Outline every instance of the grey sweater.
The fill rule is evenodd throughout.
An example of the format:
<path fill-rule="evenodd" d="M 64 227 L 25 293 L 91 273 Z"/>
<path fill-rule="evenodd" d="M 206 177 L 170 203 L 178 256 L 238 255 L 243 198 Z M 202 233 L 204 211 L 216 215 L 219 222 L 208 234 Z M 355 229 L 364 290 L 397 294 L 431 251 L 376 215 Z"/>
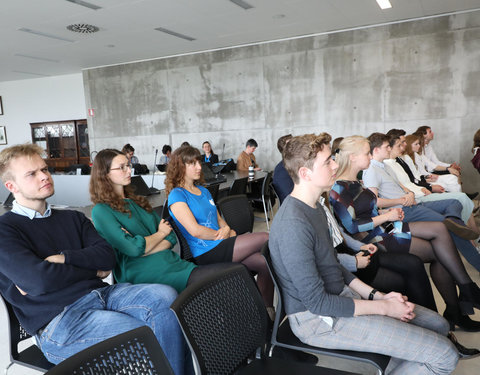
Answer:
<path fill-rule="evenodd" d="M 275 216 L 273 221 L 269 238 L 269 245 L 274 268 L 278 276 L 284 302 L 286 314 L 291 314 L 308 310 L 314 314 L 325 316 L 344 317 L 351 317 L 354 313 L 354 304 L 353 299 L 339 296 L 345 285 L 349 285 L 355 277 L 339 264 L 330 236 L 326 217 L 323 209 L 319 203 L 315 210 L 298 199 L 288 196 Z"/>

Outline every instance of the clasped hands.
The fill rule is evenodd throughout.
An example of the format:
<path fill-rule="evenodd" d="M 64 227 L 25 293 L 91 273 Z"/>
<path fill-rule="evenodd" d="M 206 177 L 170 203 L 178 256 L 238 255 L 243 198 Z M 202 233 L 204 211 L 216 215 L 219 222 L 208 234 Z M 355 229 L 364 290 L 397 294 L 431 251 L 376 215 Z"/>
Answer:
<path fill-rule="evenodd" d="M 221 240 L 226 239 L 230 237 L 236 236 L 236 232 L 227 225 L 225 225 L 217 230 L 215 235 L 214 240 Z"/>
<path fill-rule="evenodd" d="M 385 310 L 385 315 L 398 319 L 404 322 L 408 322 L 412 320 L 415 316 L 414 309 L 416 304 L 409 302 L 407 297 L 397 292 L 392 292 L 383 295 L 380 299 L 384 302 Z"/>

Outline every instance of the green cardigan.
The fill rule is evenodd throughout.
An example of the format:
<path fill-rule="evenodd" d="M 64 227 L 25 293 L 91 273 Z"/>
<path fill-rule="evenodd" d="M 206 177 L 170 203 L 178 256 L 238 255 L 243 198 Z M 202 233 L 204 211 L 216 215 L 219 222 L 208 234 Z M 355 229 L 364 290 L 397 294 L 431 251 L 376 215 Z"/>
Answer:
<path fill-rule="evenodd" d="M 131 215 L 114 210 L 107 204 L 96 204 L 92 210 L 92 217 L 95 227 L 100 235 L 115 249 L 117 261 L 114 271 L 114 275 L 117 282 L 126 282 L 134 284 L 145 283 L 158 283 L 173 286 L 179 293 L 186 287 L 188 279 L 192 271 L 196 266 L 192 263 L 181 259 L 172 249 L 177 241 L 173 230 L 165 239 L 172 243 L 172 248 L 146 256 L 144 256 L 146 242 L 144 237 L 157 233 L 160 218 L 155 212 L 149 213 L 130 199 L 126 199 Z M 128 233 L 123 231 L 123 227 Z"/>

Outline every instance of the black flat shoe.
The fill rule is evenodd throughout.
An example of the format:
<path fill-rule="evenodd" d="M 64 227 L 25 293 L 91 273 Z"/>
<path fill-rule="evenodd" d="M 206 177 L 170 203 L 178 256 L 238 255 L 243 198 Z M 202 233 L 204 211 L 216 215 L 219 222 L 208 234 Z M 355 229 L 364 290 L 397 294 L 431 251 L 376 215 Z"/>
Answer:
<path fill-rule="evenodd" d="M 480 351 L 478 349 L 472 348 L 467 348 L 460 344 L 455 336 L 452 332 L 449 332 L 447 336 L 449 340 L 453 343 L 457 350 L 461 359 L 470 359 L 476 357 L 480 355 Z"/>

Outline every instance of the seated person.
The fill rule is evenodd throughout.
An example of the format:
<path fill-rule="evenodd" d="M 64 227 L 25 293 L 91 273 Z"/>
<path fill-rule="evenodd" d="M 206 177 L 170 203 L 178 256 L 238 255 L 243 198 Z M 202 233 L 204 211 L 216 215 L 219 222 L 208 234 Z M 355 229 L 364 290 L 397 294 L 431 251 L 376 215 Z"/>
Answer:
<path fill-rule="evenodd" d="M 197 264 L 202 265 L 223 262 L 241 262 L 251 270 L 257 272 L 257 284 L 267 307 L 271 309 L 273 302 L 273 283 L 264 259 L 260 253 L 262 246 L 268 239 L 268 234 L 264 232 L 258 233 L 247 233 L 237 236 L 234 230 L 230 228 L 220 215 L 208 190 L 201 185 L 203 181 L 200 152 L 195 148 L 189 146 L 179 148 L 173 152 L 165 181 L 166 191 L 170 214 L 188 243 Z"/>
<path fill-rule="evenodd" d="M 421 306 L 416 306 L 399 293 L 393 292 L 386 294 L 381 293 L 359 280 L 338 263 L 332 243 L 325 212 L 318 202 L 321 194 L 328 191 L 333 184 L 337 167 L 335 161 L 331 160 L 330 136 L 325 133 L 318 136 L 312 135 L 293 137 L 287 144 L 284 151 L 284 163 L 295 185 L 294 190 L 285 200 L 273 220 L 269 241 L 273 266 L 278 276 L 286 312 L 293 333 L 304 343 L 324 348 L 376 352 L 392 357 L 386 373 L 409 374 L 449 374 L 455 369 L 458 359 L 458 352 L 446 336 L 449 330 L 448 322 L 436 313 Z"/>
<path fill-rule="evenodd" d="M 202 145 L 202 150 L 203 148 L 204 153 L 202 156 L 202 162 L 207 163 L 214 164 L 219 162 L 218 154 L 217 156 L 213 151 L 209 142 L 205 141 Z"/>
<path fill-rule="evenodd" d="M 425 163 L 422 157 L 424 141 L 423 135 L 418 133 L 414 133 L 405 137 L 406 144 L 405 151 L 402 158 L 409 167 L 412 173 L 411 181 L 430 190 L 430 191 L 438 193 L 449 192 L 461 192 L 461 187 L 456 176 L 451 174 L 440 175 L 428 173 L 425 167 Z"/>
<path fill-rule="evenodd" d="M 434 138 L 434 133 L 429 126 L 420 126 L 415 132 L 423 134 L 424 140 L 424 145 L 423 154 L 425 158 L 427 165 L 427 170 L 434 173 L 443 174 L 452 174 L 456 176 L 460 176 L 461 170 L 459 164 L 455 163 L 448 163 L 440 161 L 437 157 L 433 149 L 432 142 Z"/>
<path fill-rule="evenodd" d="M 153 210 L 146 198 L 133 194 L 130 184 L 130 168 L 126 158 L 119 150 L 106 149 L 99 152 L 94 162 L 90 186 L 91 200 L 95 205 L 92 211 L 92 218 L 98 233 L 113 246 L 117 256 L 117 262 L 114 272 L 115 279 L 119 282 L 126 282 L 134 284 L 147 283 L 156 283 L 170 285 L 180 293 L 190 284 L 221 268 L 221 263 L 218 267 L 208 266 L 198 267 L 192 263 L 181 259 L 177 253 L 172 250 L 177 241 L 176 237 L 169 223 L 158 216 Z"/>
<path fill-rule="evenodd" d="M 135 149 L 129 144 L 125 144 L 122 149 L 122 153 L 124 153 L 128 159 L 129 163 L 133 165 L 134 164 L 139 164 L 139 159 L 135 156 L 134 155 Z"/>
<path fill-rule="evenodd" d="M 108 338 L 141 326 L 149 326 L 154 332 L 176 374 L 192 373 L 191 358 L 175 316 L 168 308 L 178 295 L 172 287 L 158 284 L 131 285 L 127 284 L 109 285 L 101 280 L 108 275 L 115 264 L 115 253 L 106 241 L 98 235 L 90 221 L 79 211 L 52 209 L 45 200 L 54 194 L 53 180 L 42 157 L 43 151 L 38 145 L 25 144 L 6 148 L 0 154 L 0 176 L 7 189 L 15 195 L 13 210 L 0 217 L 0 288 L 3 298 L 11 304 L 20 323 L 28 333 L 34 336 L 39 347 L 49 361 L 56 364 L 84 349 Z"/>
<path fill-rule="evenodd" d="M 430 202 L 416 202 L 414 193 L 399 183 L 395 176 L 390 175 L 383 162 L 390 154 L 389 136 L 379 133 L 373 133 L 368 137 L 372 159 L 368 167 L 363 173 L 363 184 L 377 196 L 377 207 L 382 208 L 401 208 L 404 216 L 402 220 L 406 222 L 439 221 L 446 225 L 457 248 L 469 263 L 480 271 L 480 254 L 468 239 L 476 238 L 478 234 L 466 226 L 461 218 L 462 206 L 457 200 L 445 200 Z"/>
<path fill-rule="evenodd" d="M 415 194 L 415 200 L 418 202 L 429 202 L 448 199 L 454 199 L 462 204 L 462 220 L 468 225 L 469 220 L 474 222 L 472 214 L 474 205 L 470 198 L 465 194 L 461 192 L 439 193 L 432 193 L 425 187 L 418 186 L 414 183 L 410 181 L 409 174 L 413 175 L 413 173 L 401 157 L 406 149 L 405 131 L 398 129 L 393 129 L 386 134 L 390 137 L 389 143 L 391 148 L 390 153 L 390 157 L 384 160 L 385 167 L 391 175 L 394 175 L 399 182 L 405 187 L 410 190 Z M 473 230 L 476 231 L 476 228 L 469 227 Z"/>
<path fill-rule="evenodd" d="M 473 159 L 471 160 L 473 165 L 477 170 L 480 174 L 480 130 L 479 128 L 474 135 L 472 152 L 474 155 Z"/>
<path fill-rule="evenodd" d="M 282 159 L 277 165 L 274 170 L 273 178 L 272 183 L 276 193 L 279 199 L 281 204 L 286 197 L 293 189 L 293 182 L 285 168 Z M 278 139 L 277 143 L 277 147 L 281 155 L 286 144 L 292 137 L 291 133 L 283 136 Z"/>
<path fill-rule="evenodd" d="M 454 280 L 459 286 L 460 290 L 478 289 L 467 273 L 460 258 L 453 242 L 446 229 L 445 225 L 439 222 L 417 222 L 403 223 L 403 210 L 399 208 L 393 208 L 387 211 L 379 212 L 376 204 L 377 198 L 371 190 L 364 188 L 357 179 L 358 172 L 367 168 L 370 162 L 370 146 L 364 137 L 355 136 L 345 138 L 341 143 L 335 160 L 339 165 L 337 179 L 330 193 L 330 202 L 337 218 L 347 233 L 365 243 L 379 243 L 389 252 L 417 255 L 424 263 L 430 263 L 430 268 L 433 281 L 444 298 L 447 306 L 444 316 L 454 325 L 458 325 L 471 330 L 480 330 L 480 323 L 463 316 L 460 309 L 465 294 L 461 293 L 460 300 L 457 294 Z M 385 229 L 381 226 L 390 223 Z M 477 293 L 480 299 L 480 289 Z"/>
<path fill-rule="evenodd" d="M 255 171 L 261 170 L 256 161 L 255 155 L 253 154 L 257 147 L 258 147 L 258 143 L 253 139 L 249 139 L 246 143 L 246 147 L 244 151 L 242 151 L 238 157 L 237 162 L 237 171 L 248 171 L 250 166 L 253 166 Z"/>
<path fill-rule="evenodd" d="M 162 156 L 160 157 L 159 164 L 165 164 L 165 165 L 169 163 L 172 150 L 171 146 L 169 145 L 164 145 L 162 148 Z"/>

